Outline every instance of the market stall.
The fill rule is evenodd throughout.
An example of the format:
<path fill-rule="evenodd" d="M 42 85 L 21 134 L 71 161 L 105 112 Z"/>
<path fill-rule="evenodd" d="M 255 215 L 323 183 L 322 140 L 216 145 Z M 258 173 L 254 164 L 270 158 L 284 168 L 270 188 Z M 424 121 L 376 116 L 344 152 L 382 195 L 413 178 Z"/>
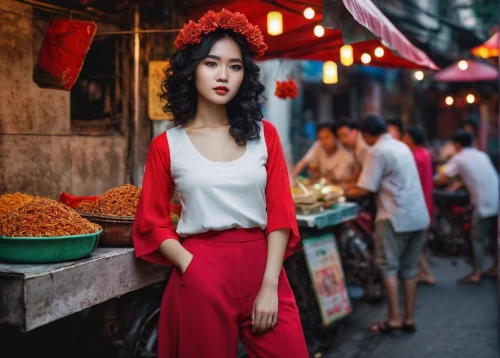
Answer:
<path fill-rule="evenodd" d="M 136 260 L 133 248 L 110 248 L 98 247 L 87 257 L 79 260 L 48 264 L 19 264 L 4 262 L 0 262 L 0 324 L 7 324 L 17 326 L 24 332 L 29 331 L 69 315 L 112 299 L 159 282 L 164 282 L 168 279 L 169 270 L 163 267 L 151 264 L 141 260 Z"/>
<path fill-rule="evenodd" d="M 340 187 L 322 182 L 311 183 L 307 180 L 299 180 L 299 184 L 292 189 L 297 215 L 297 219 L 302 240 L 298 252 L 285 262 L 285 268 L 299 308 L 303 327 L 310 354 L 315 354 L 325 350 L 332 344 L 337 322 L 351 313 L 352 309 L 348 290 L 354 279 L 359 286 L 367 286 L 370 271 L 377 275 L 368 261 L 369 252 L 368 245 L 358 235 L 355 222 L 358 218 L 360 207 L 357 203 L 347 202 Z M 365 254 L 356 256 L 358 252 Z"/>
<path fill-rule="evenodd" d="M 111 190 L 98 197 L 76 197 L 62 192 L 59 201 L 17 193 L 0 196 L 0 325 L 17 327 L 22 332 L 28 332 L 79 312 L 89 309 L 103 319 L 103 326 L 93 328 L 104 333 L 103 340 L 109 343 L 117 342 L 118 356 L 131 357 L 143 352 L 156 350 L 156 332 L 145 329 L 153 322 L 157 325 L 160 300 L 171 269 L 136 259 L 132 245 L 131 230 L 141 189 L 128 184 Z"/>

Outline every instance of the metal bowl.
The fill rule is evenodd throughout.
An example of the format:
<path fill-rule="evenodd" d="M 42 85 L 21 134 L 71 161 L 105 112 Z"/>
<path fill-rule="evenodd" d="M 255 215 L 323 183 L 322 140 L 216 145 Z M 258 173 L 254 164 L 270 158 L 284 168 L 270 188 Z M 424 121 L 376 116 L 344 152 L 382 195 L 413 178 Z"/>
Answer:
<path fill-rule="evenodd" d="M 135 217 L 112 216 L 100 214 L 96 214 L 79 211 L 77 209 L 77 213 L 89 221 L 100 225 L 104 229 L 99 240 L 99 246 L 108 247 L 129 247 L 133 246 L 132 233 L 132 228 Z"/>

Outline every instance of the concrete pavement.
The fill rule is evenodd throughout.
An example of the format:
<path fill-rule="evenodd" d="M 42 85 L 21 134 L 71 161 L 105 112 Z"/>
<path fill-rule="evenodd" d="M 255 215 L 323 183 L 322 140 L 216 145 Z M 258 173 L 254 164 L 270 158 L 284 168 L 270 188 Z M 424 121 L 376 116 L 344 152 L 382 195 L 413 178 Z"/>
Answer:
<path fill-rule="evenodd" d="M 456 280 L 469 272 L 469 267 L 461 260 L 438 258 L 431 258 L 431 264 L 438 283 L 434 286 L 419 286 L 417 293 L 416 318 L 417 332 L 413 334 L 394 333 L 390 336 L 369 333 L 368 328 L 372 323 L 382 321 L 386 316 L 386 304 L 371 305 L 364 302 L 354 302 L 354 313 L 342 322 L 332 348 L 322 357 L 331 358 L 395 358 L 399 357 L 412 358 L 499 358 L 498 306 L 496 281 L 485 278 L 481 284 L 469 286 L 457 285 Z"/>

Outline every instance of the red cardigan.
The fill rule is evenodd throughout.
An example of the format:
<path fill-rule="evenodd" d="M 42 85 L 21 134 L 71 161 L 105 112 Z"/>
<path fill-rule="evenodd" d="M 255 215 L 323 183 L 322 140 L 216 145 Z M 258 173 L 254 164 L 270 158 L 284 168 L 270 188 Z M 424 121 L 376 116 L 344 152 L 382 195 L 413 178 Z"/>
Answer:
<path fill-rule="evenodd" d="M 173 265 L 157 250 L 165 239 L 180 240 L 170 217 L 170 203 L 175 189 L 175 185 L 170 170 L 170 153 L 167 135 L 163 133 L 154 139 L 150 146 L 146 162 L 141 196 L 137 210 L 132 233 L 136 256 L 157 264 L 166 265 Z M 277 229 L 290 229 L 290 235 L 285 254 L 285 258 L 289 256 L 294 252 L 294 248 L 300 241 L 294 206 L 291 193 L 287 168 L 279 136 L 275 126 L 270 122 L 263 119 L 264 134 L 268 155 L 266 166 L 267 175 L 266 196 L 267 223 L 266 236 Z"/>

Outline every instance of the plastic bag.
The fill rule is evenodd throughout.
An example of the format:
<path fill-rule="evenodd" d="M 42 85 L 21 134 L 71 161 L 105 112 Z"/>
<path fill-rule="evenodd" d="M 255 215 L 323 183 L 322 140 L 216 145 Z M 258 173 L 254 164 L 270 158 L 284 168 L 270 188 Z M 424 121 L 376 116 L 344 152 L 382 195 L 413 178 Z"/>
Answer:
<path fill-rule="evenodd" d="M 84 200 L 88 200 L 97 201 L 99 198 L 99 196 L 76 196 L 65 192 L 61 192 L 60 196 L 58 201 L 71 207 L 71 208 L 75 208 Z"/>
<path fill-rule="evenodd" d="M 57 89 L 70 91 L 78 78 L 84 62 L 85 57 L 89 49 L 97 30 L 97 25 L 91 21 L 55 20 L 51 22 L 46 34 L 33 75 L 33 81 L 41 88 Z"/>

